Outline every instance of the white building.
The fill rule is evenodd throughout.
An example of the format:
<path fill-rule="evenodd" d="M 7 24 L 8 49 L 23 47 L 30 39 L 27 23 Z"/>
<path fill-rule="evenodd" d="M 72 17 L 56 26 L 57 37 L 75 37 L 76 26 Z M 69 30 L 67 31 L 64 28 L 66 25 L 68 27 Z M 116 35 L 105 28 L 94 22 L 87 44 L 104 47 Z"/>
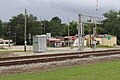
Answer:
<path fill-rule="evenodd" d="M 13 41 L 11 40 L 4 40 L 2 37 L 0 40 L 0 46 L 9 45 L 10 42 L 10 45 L 13 45 Z"/>
<path fill-rule="evenodd" d="M 77 39 L 75 39 L 74 43 L 73 41 L 73 46 L 78 46 L 79 45 L 78 41 L 78 37 Z M 84 46 L 86 46 L 86 42 L 88 42 L 84 39 L 83 38 L 84 44 Z"/>

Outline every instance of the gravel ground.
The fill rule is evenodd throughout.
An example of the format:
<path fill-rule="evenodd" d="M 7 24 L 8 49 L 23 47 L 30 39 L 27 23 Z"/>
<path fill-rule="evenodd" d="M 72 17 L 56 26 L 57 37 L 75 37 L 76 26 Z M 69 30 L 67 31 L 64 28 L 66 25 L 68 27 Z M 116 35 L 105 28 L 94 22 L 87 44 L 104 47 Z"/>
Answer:
<path fill-rule="evenodd" d="M 12 57 L 19 56 L 19 54 L 15 54 L 12 52 L 1 52 L 0 54 L 0 58 L 8 57 Z"/>
<path fill-rule="evenodd" d="M 20 65 L 5 67 L 0 67 L 0 75 L 6 75 L 10 74 L 25 73 L 36 72 L 46 70 L 50 70 L 61 67 L 70 66 L 79 65 L 88 64 L 92 64 L 100 62 L 111 61 L 116 60 L 120 60 L 120 54 L 118 55 L 105 56 L 97 57 L 92 56 L 89 58 L 75 59 L 72 60 L 58 61 L 46 63 L 40 63 L 34 64 L 36 63 L 32 64 L 24 65 Z"/>
<path fill-rule="evenodd" d="M 58 62 L 42 63 L 33 64 L 25 65 L 16 66 L 4 67 L 0 67 L 0 75 L 14 74 L 19 73 L 26 73 L 39 71 L 44 70 L 49 70 L 61 67 L 70 66 L 76 65 L 91 64 L 99 62 L 109 61 L 116 60 L 120 60 L 120 55 L 111 55 L 113 56 L 108 56 L 96 57 L 92 56 L 89 58 L 76 59 L 72 60 L 60 61 L 61 62 L 57 61 Z M 0 53 L 0 57 L 8 57 L 21 56 L 36 55 L 51 54 L 65 53 L 66 51 L 66 53 L 69 52 L 74 52 L 78 51 L 78 48 L 73 48 L 72 50 L 69 46 L 69 49 L 68 47 L 66 48 L 48 48 L 48 51 L 47 52 L 39 53 L 34 53 L 33 51 L 29 52 L 5 52 Z M 22 46 L 13 46 L 8 50 L 22 50 L 25 48 Z M 114 49 L 120 49 L 120 48 L 97 48 L 96 51 L 99 50 Z M 93 51 L 89 48 L 86 48 L 82 51 Z M 32 50 L 32 47 L 27 46 L 27 50 Z"/>

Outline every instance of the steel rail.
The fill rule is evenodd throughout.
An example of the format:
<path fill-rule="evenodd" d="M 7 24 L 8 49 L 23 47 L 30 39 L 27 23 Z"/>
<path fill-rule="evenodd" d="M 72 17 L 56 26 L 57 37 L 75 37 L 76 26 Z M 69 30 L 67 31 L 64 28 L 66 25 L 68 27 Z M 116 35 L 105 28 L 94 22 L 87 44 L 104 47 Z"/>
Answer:
<path fill-rule="evenodd" d="M 80 53 L 80 55 L 84 54 L 97 53 L 102 53 L 114 51 L 119 51 L 120 53 L 120 49 L 114 49 L 112 50 L 105 50 L 95 51 L 91 51 L 77 52 L 65 53 L 51 54 L 37 55 L 28 56 L 24 56 L 12 57 L 8 57 L 0 58 L 0 61 L 2 61 L 15 60 L 26 59 L 37 58 L 48 57 L 55 56 L 53 57 L 58 56 L 72 55 L 79 55 Z"/>
<path fill-rule="evenodd" d="M 104 56 L 109 55 L 120 54 L 120 50 L 114 50 L 116 51 L 109 50 L 111 51 L 105 51 L 107 52 L 101 51 L 96 52 L 94 51 L 89 53 L 89 54 L 85 52 L 85 54 L 75 54 L 65 55 L 63 54 L 58 56 L 54 56 L 42 57 L 37 59 L 23 60 L 19 60 L 17 61 L 18 60 L 14 61 L 4 62 L 0 62 L 0 66 L 5 66 L 18 65 L 28 64 L 35 63 L 42 63 L 55 61 L 59 61 L 71 59 L 82 58 L 87 58 L 91 56 Z"/>

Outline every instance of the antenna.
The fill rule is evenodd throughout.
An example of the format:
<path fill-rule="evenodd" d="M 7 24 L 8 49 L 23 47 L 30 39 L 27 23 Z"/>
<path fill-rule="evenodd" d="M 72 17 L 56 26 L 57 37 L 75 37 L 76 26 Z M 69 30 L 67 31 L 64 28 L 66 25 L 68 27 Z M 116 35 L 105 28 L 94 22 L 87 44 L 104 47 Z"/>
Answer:
<path fill-rule="evenodd" d="M 96 30 L 97 24 L 97 20 L 95 18 L 95 28 L 93 28 L 93 34 L 95 38 L 96 35 Z M 96 18 L 98 14 L 98 8 L 99 4 L 98 6 L 99 1 L 97 0 L 96 5 Z"/>
<path fill-rule="evenodd" d="M 97 15 L 98 9 L 99 3 L 98 5 L 99 1 L 97 0 L 96 7 L 96 17 Z"/>

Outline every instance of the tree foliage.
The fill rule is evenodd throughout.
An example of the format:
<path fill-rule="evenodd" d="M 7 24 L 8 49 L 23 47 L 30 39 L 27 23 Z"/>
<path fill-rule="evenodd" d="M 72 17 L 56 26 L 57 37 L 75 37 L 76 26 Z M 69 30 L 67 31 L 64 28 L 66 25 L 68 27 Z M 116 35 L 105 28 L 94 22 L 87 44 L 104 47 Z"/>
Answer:
<path fill-rule="evenodd" d="M 103 24 L 104 28 L 103 26 L 104 30 L 105 33 L 117 36 L 118 40 L 118 44 L 120 44 L 120 11 L 118 12 L 113 10 L 109 10 L 111 11 L 105 13 L 104 15 L 106 19 L 104 20 Z"/>
<path fill-rule="evenodd" d="M 1 34 L 0 32 L 0 37 L 2 37 L 2 32 L 3 28 L 2 24 L 2 20 L 0 20 L 0 30 Z"/>
<path fill-rule="evenodd" d="M 23 44 L 24 42 L 24 30 L 25 26 L 24 28 L 25 24 L 25 16 L 22 14 L 20 14 L 16 16 L 11 17 L 13 18 L 9 20 L 9 25 L 11 29 L 11 36 L 13 36 L 14 37 L 13 41 L 14 39 L 15 41 L 14 33 L 15 34 L 18 36 L 16 36 L 17 38 L 16 42 L 17 40 L 17 44 Z M 41 27 L 39 22 L 36 16 L 31 15 L 33 14 L 28 14 L 30 15 L 27 15 L 27 34 L 26 32 L 27 36 L 27 41 L 28 39 L 28 34 L 31 33 L 31 35 L 41 34 L 40 33 L 41 28 L 39 27 Z"/>
<path fill-rule="evenodd" d="M 76 21 L 71 21 L 69 24 L 63 23 L 61 19 L 57 16 L 53 17 L 50 21 L 45 19 L 43 20 L 37 20 L 39 19 L 35 16 L 31 14 L 28 14 L 27 17 L 27 42 L 29 39 L 29 32 L 32 36 L 37 35 L 39 35 L 49 33 L 51 33 L 53 37 L 58 37 L 58 36 L 62 37 L 63 36 L 67 36 L 68 34 L 68 28 L 69 26 L 69 30 L 70 36 L 73 36 L 77 34 L 78 33 L 77 29 L 77 25 L 78 26 Z M 12 41 L 15 41 L 15 36 L 16 34 L 16 38 L 17 44 L 24 44 L 24 31 L 25 19 L 25 15 L 23 14 L 19 14 L 17 15 L 12 17 L 9 21 L 10 22 L 2 22 L 2 20 L 0 20 L 0 33 L 1 31 L 0 36 L 2 38 L 9 39 L 9 34 L 10 36 L 10 38 L 14 40 Z M 111 10 L 109 11 L 104 14 L 103 14 L 105 18 L 105 19 L 101 25 L 97 25 L 97 34 L 109 34 L 117 36 L 119 45 L 120 43 L 120 11 L 116 12 L 118 11 Z M 84 33 L 87 34 L 91 34 L 93 33 L 93 29 L 95 26 L 95 24 L 88 24 L 84 23 Z"/>

